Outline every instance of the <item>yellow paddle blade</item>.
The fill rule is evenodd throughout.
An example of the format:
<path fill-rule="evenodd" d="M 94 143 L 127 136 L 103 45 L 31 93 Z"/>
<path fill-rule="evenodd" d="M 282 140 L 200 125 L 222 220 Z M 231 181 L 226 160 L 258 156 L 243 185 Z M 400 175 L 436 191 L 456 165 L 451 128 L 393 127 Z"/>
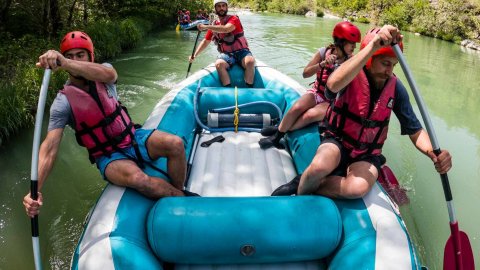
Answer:
<path fill-rule="evenodd" d="M 177 24 L 176 29 L 176 31 L 180 31 L 180 24 Z"/>

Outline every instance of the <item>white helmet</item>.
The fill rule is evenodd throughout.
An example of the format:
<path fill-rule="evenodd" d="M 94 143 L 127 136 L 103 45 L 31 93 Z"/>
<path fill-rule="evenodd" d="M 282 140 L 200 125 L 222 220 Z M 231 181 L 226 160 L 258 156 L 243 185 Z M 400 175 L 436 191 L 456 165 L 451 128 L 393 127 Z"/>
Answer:
<path fill-rule="evenodd" d="M 228 0 L 215 0 L 213 1 L 214 5 L 214 6 L 218 3 L 224 3 L 228 5 Z"/>

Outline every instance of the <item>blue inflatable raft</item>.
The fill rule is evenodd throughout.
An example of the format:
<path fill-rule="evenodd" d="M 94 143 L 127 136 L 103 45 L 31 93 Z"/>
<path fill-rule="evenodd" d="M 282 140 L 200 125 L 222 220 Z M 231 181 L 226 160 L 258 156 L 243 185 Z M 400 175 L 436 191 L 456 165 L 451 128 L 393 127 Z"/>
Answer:
<path fill-rule="evenodd" d="M 319 196 L 269 197 L 273 190 L 304 171 L 312 159 L 320 142 L 318 127 L 312 126 L 289 133 L 286 137 L 287 150 L 272 149 L 259 149 L 259 128 L 276 123 L 306 89 L 282 73 L 257 61 L 254 88 L 247 88 L 243 80 L 243 70 L 236 66 L 229 71 L 235 88 L 222 88 L 214 64 L 204 68 L 178 84 L 156 105 L 143 127 L 154 128 L 180 136 L 184 141 L 191 171 L 185 188 L 203 197 L 174 197 L 151 201 L 133 190 L 108 184 L 90 214 L 72 260 L 72 269 L 169 269 L 173 264 L 177 270 L 188 269 L 343 269 L 420 269 L 412 241 L 395 205 L 378 183 L 363 199 L 349 200 L 333 200 Z M 238 132 L 233 131 L 232 107 L 237 103 L 240 110 Z M 166 160 L 156 161 L 155 166 L 166 170 Z M 151 175 L 162 176 L 147 165 L 146 172 Z M 213 142 L 211 140 L 220 136 L 224 139 Z"/>
<path fill-rule="evenodd" d="M 204 19 L 206 20 L 197 20 L 190 22 L 192 23 L 184 24 L 179 24 L 179 29 L 182 30 L 197 30 L 197 25 L 200 24 L 209 24 L 210 22 L 211 21 Z"/>

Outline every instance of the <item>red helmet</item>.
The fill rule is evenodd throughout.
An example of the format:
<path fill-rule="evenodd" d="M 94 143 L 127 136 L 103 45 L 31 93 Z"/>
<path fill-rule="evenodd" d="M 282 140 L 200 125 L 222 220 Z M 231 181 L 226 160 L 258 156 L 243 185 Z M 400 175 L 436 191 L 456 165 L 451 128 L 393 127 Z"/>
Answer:
<path fill-rule="evenodd" d="M 336 24 L 333 30 L 332 34 L 333 38 L 344 39 L 348 41 L 357 43 L 361 41 L 361 33 L 358 27 L 349 22 L 345 21 Z"/>
<path fill-rule="evenodd" d="M 87 50 L 90 54 L 90 59 L 92 63 L 94 60 L 94 47 L 92 41 L 89 36 L 85 33 L 80 31 L 74 31 L 67 33 L 63 39 L 62 40 L 60 46 L 60 50 L 63 55 L 66 51 L 73 49 L 83 49 Z"/>
<path fill-rule="evenodd" d="M 373 39 L 380 30 L 380 28 L 374 28 L 370 30 L 369 30 L 365 36 L 362 42 L 361 41 L 360 50 L 361 50 Z M 382 55 L 386 55 L 392 57 L 396 57 L 396 56 L 391 46 L 387 47 L 383 47 L 377 50 L 372 56 Z M 403 43 L 401 42 L 398 44 L 402 51 L 403 53 Z"/>
<path fill-rule="evenodd" d="M 362 41 L 360 46 L 360 50 L 367 46 L 367 45 L 376 35 L 380 30 L 380 28 L 374 28 L 369 30 Z M 387 46 L 389 47 L 383 47 L 374 52 L 374 53 L 372 57 L 380 55 L 386 55 L 390 57 L 396 57 L 395 53 L 391 47 L 392 46 Z M 368 70 L 369 67 L 370 69 L 372 58 L 370 58 L 367 62 L 366 66 Z M 402 51 L 403 53 L 403 44 L 401 41 L 398 45 Z"/>

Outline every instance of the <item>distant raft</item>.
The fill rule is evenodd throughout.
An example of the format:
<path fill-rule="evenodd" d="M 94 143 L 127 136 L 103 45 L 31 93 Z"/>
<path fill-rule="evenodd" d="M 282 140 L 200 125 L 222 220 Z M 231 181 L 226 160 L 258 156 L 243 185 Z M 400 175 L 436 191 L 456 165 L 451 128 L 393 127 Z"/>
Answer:
<path fill-rule="evenodd" d="M 203 20 L 196 20 L 190 23 L 186 24 L 179 24 L 177 25 L 177 29 L 182 30 L 197 30 L 197 25 L 200 24 L 208 24 L 210 23 L 209 20 L 205 20 L 205 19 Z"/>
<path fill-rule="evenodd" d="M 277 123 L 306 89 L 287 76 L 257 60 L 255 74 L 254 88 L 247 88 L 243 79 L 244 70 L 237 65 L 230 69 L 231 84 L 238 87 L 222 88 L 214 64 L 210 65 L 182 81 L 161 99 L 142 127 L 153 128 L 181 136 L 192 168 L 185 188 L 203 197 L 170 197 L 155 201 L 148 199 L 131 189 L 108 184 L 91 212 L 72 260 L 72 269 L 164 269 L 165 263 L 174 264 L 176 270 L 247 269 L 330 269 L 334 270 L 355 269 L 421 269 L 412 241 L 396 206 L 378 183 L 364 198 L 352 200 L 334 200 L 320 196 L 300 196 L 270 197 L 271 192 L 305 170 L 310 163 L 320 142 L 318 127 L 314 125 L 289 133 L 286 137 L 286 149 L 281 150 L 274 148 L 263 150 L 259 148 L 260 128 Z M 147 165 L 144 171 L 151 176 L 165 177 Z M 166 170 L 166 159 L 159 159 L 152 166 Z M 240 117 L 235 131 L 233 116 L 237 103 Z"/>

